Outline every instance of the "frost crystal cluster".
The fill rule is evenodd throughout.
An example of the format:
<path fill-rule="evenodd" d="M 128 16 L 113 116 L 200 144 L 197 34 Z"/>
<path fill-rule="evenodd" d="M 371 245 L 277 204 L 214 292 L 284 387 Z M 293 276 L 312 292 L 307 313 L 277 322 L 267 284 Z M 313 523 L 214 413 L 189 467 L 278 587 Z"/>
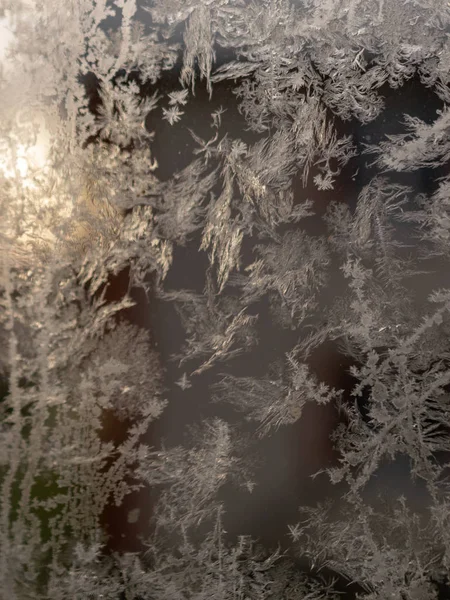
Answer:
<path fill-rule="evenodd" d="M 343 597 L 373 600 L 439 600 L 449 593 L 450 563 L 450 4 L 444 0 L 0 0 L 0 600 L 332 600 Z"/>

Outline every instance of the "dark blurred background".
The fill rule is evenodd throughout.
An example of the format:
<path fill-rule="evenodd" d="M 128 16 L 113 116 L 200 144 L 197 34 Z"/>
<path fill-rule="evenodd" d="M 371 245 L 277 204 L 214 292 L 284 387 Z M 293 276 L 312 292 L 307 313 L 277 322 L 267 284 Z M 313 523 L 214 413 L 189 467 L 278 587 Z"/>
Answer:
<path fill-rule="evenodd" d="M 289 545 L 287 525 L 297 523 L 299 506 L 311 505 L 330 496 L 338 504 L 342 489 L 330 484 L 326 476 L 310 477 L 317 471 L 337 463 L 338 458 L 329 439 L 340 418 L 335 406 L 308 405 L 299 421 L 257 441 L 251 427 L 246 428 L 254 442 L 251 447 L 255 460 L 255 488 L 252 493 L 230 484 L 225 485 L 220 494 L 226 508 L 225 528 L 232 539 L 239 534 L 250 534 L 269 547 Z M 242 425 L 243 417 L 228 407 L 211 403 L 211 387 L 222 373 L 263 377 L 274 362 L 281 359 L 298 342 L 298 333 L 274 324 L 267 305 L 260 303 L 258 325 L 259 344 L 250 351 L 225 364 L 220 364 L 191 380 L 192 386 L 184 391 L 177 384 L 184 371 L 172 357 L 180 351 L 184 341 L 184 333 L 173 304 L 154 297 L 146 298 L 144 293 L 135 292 L 136 306 L 127 312 L 129 320 L 148 329 L 160 357 L 169 403 L 163 415 L 152 427 L 145 442 L 157 448 L 164 442 L 167 447 L 186 443 L 187 426 L 212 416 L 219 416 L 232 423 Z M 381 88 L 386 107 L 379 117 L 366 126 L 354 121 L 344 122 L 330 115 L 341 134 L 351 134 L 358 151 L 337 179 L 334 191 L 319 192 L 311 185 L 303 187 L 300 175 L 292 181 L 297 203 L 307 198 L 314 201 L 315 216 L 304 220 L 298 226 L 313 236 L 326 233 L 322 217 L 330 200 L 346 203 L 354 210 L 359 192 L 376 173 L 370 157 L 362 153 L 364 144 L 380 142 L 385 135 L 403 132 L 403 112 L 430 122 L 436 117 L 436 110 L 443 107 L 441 101 L 417 79 L 412 79 L 399 89 Z M 204 84 L 197 83 L 194 97 L 190 98 L 181 121 L 173 126 L 161 119 L 161 108 L 153 112 L 147 120 L 147 128 L 155 133 L 151 151 L 158 160 L 157 177 L 164 182 L 191 162 L 195 146 L 189 128 L 205 140 L 213 136 L 210 114 L 221 106 L 225 109 L 220 133 L 251 144 L 260 137 L 246 130 L 245 118 L 239 113 L 233 86 L 226 82 L 214 85 L 211 101 Z M 128 498 L 124 507 L 108 510 L 105 520 L 113 548 L 135 549 L 134 535 L 149 533 L 148 523 L 155 499 L 146 493 Z M 194 237 L 185 247 L 176 247 L 173 264 L 164 283 L 167 290 L 186 289 L 203 292 L 208 261 L 206 252 L 199 250 L 200 236 Z M 410 481 L 408 461 L 399 459 L 381 467 L 375 482 L 368 486 L 367 494 L 406 495 L 417 510 L 422 510 L 427 502 L 425 490 Z M 349 373 L 350 362 L 334 343 L 326 343 L 309 358 L 310 367 L 320 381 L 343 391 L 347 398 L 355 382 Z M 424 302 L 432 288 L 448 286 L 449 275 L 436 262 L 433 274 L 424 281 L 417 277 L 411 284 L 411 293 L 416 302 Z M 436 172 L 420 171 L 408 174 L 389 174 L 391 181 L 410 185 L 415 192 L 430 195 L 436 188 Z M 142 94 L 151 94 L 156 90 L 163 96 L 179 87 L 179 70 L 174 69 L 154 86 L 147 86 Z M 343 293 L 343 278 L 333 276 L 322 300 L 326 303 Z M 110 294 L 117 297 L 126 291 L 128 284 L 127 273 L 122 273 L 112 284 Z M 126 512 L 138 506 L 141 510 L 137 523 L 127 524 Z M 96 97 L 95 80 L 86 79 L 86 84 L 95 105 Z M 409 237 L 409 225 L 405 225 L 405 238 Z M 219 49 L 217 59 L 219 63 L 224 59 Z M 124 435 L 117 428 L 113 435 Z"/>

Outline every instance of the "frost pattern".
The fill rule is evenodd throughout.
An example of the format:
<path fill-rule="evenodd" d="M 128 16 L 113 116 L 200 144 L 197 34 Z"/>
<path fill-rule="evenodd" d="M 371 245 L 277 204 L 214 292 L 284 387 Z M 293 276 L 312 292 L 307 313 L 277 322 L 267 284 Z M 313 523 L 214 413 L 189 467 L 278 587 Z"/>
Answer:
<path fill-rule="evenodd" d="M 446 279 L 450 249 L 450 90 L 449 3 L 439 0 L 0 0 L 0 598 L 11 600 L 177 600 L 335 600 L 344 584 L 357 598 L 413 600 L 439 598 L 448 591 L 450 560 L 448 467 L 450 447 L 450 291 Z M 245 526 L 242 535 L 228 535 L 230 494 L 257 495 L 263 448 L 323 409 L 333 415 L 329 459 L 314 476 L 330 483 L 335 495 L 313 506 L 301 505 L 300 516 L 279 532 L 280 550 L 253 540 Z M 373 494 L 386 465 L 401 463 L 426 500 L 420 510 L 388 490 L 384 503 Z M 158 434 L 158 425 L 180 408 L 180 399 L 187 405 L 190 439 L 177 443 Z M 114 548 L 108 514 L 122 515 L 139 550 Z M 346 386 L 334 381 L 316 357 L 336 347 Z M 157 336 L 163 326 L 183 341 L 164 344 Z M 424 108 L 413 105 L 414 93 L 426 99 Z M 136 323 L 137 306 L 147 316 Z M 184 141 L 179 153 L 175 135 Z"/>

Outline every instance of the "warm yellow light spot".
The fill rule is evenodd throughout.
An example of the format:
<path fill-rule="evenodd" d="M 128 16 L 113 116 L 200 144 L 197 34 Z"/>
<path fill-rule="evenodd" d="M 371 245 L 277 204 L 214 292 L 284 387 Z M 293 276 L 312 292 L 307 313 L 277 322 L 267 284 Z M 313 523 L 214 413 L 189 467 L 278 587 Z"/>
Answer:
<path fill-rule="evenodd" d="M 4 142 L 2 152 L 0 156 L 0 168 L 4 176 L 8 179 L 18 178 L 20 185 L 26 188 L 32 188 L 36 186 L 33 180 L 33 175 L 43 171 L 48 164 L 49 154 L 51 143 L 51 135 L 43 115 L 33 115 L 31 118 L 27 115 L 26 120 L 19 114 L 16 119 L 17 130 L 11 132 L 7 143 Z M 20 132 L 27 128 L 32 131 L 26 132 L 23 137 L 27 138 L 27 142 L 20 139 Z"/>

